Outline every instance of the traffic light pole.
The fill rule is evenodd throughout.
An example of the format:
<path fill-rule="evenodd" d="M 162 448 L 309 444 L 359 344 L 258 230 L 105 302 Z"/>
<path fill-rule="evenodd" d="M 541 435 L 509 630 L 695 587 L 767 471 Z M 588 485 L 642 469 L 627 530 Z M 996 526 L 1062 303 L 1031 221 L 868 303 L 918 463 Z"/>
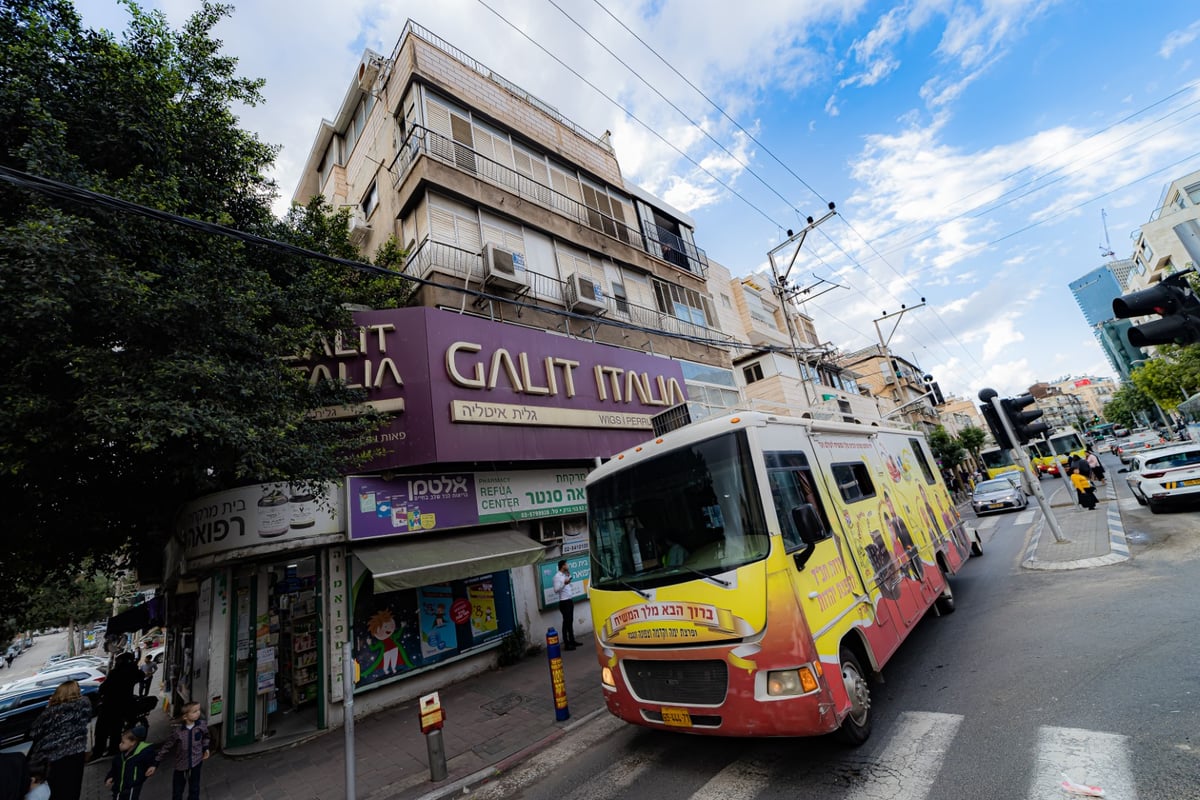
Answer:
<path fill-rule="evenodd" d="M 997 396 L 992 396 L 989 400 L 996 412 L 999 422 L 1003 427 L 1010 441 L 1015 444 L 1011 449 L 1014 458 L 1021 467 L 1024 480 L 1029 484 L 1050 529 L 1057 543 L 1068 543 L 1046 497 L 1041 489 L 1040 482 L 1031 479 L 1031 465 L 1023 447 L 1019 443 L 1019 439 L 1008 418 L 1002 403 L 1002 399 Z"/>

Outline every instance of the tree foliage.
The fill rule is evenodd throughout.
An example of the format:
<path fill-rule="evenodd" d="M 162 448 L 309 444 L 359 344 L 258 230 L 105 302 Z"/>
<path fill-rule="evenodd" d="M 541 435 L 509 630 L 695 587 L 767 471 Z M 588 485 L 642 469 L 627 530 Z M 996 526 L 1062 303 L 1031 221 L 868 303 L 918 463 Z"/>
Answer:
<path fill-rule="evenodd" d="M 960 445 L 977 461 L 986 441 L 987 436 L 985 432 L 979 428 L 974 426 L 968 426 L 960 430 L 957 438 Z"/>
<path fill-rule="evenodd" d="M 966 451 L 957 439 L 949 435 L 944 426 L 939 425 L 929 434 L 929 444 L 934 456 L 940 461 L 942 467 L 946 469 L 953 469 L 961 463 Z"/>
<path fill-rule="evenodd" d="M 1125 383 L 1112 395 L 1112 399 L 1104 406 L 1103 413 L 1106 420 L 1115 423 L 1131 428 L 1140 424 L 1139 414 L 1153 415 L 1155 412 L 1153 400 L 1133 383 Z"/>
<path fill-rule="evenodd" d="M 396 280 L 364 277 L 351 268 L 132 214 L 104 202 L 60 199 L 0 182 L 0 496 L 4 501 L 6 529 L 0 549 L 1 618 L 50 576 L 70 582 L 86 562 L 102 572 L 141 547 L 159 547 L 179 504 L 204 493 L 257 481 L 337 478 L 354 465 L 353 446 L 377 424 L 370 418 L 316 422 L 308 413 L 317 407 L 360 401 L 358 393 L 326 383 L 311 387 L 282 357 L 309 349 L 320 335 L 349 326 L 348 301 L 400 306 L 407 296 Z M 270 213 L 275 188 L 265 176 L 276 150 L 238 126 L 232 108 L 259 102 L 261 82 L 240 77 L 211 31 L 230 9 L 206 2 L 180 29 L 130 3 L 128 29 L 121 35 L 87 30 L 65 0 L 8 0 L 0 6 L 0 165 L 183 216 L 356 259 L 343 219 L 318 201 L 280 221 Z M 377 257 L 386 266 L 397 265 L 401 253 L 392 242 Z"/>
<path fill-rule="evenodd" d="M 1160 347 L 1158 356 L 1142 364 L 1131 373 L 1131 379 L 1140 391 L 1152 399 L 1166 412 L 1171 412 L 1190 395 L 1200 390 L 1200 345 L 1177 346 L 1169 345 Z"/>

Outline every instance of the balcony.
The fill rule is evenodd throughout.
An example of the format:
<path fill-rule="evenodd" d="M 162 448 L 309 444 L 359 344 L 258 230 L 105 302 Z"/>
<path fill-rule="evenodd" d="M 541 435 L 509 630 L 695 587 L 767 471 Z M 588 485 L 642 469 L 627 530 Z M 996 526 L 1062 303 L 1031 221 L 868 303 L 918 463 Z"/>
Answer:
<path fill-rule="evenodd" d="M 483 255 L 426 238 L 407 259 L 403 273 L 415 278 L 426 279 L 433 273 L 447 274 L 463 282 L 470 281 L 481 287 L 485 276 Z M 733 337 L 717 330 L 708 328 L 659 310 L 606 296 L 604 317 L 629 323 L 645 329 L 724 342 L 733 342 Z M 526 271 L 526 277 L 529 287 L 524 299 L 530 302 L 544 301 L 565 308 L 566 281 L 531 271 Z"/>
<path fill-rule="evenodd" d="M 423 127 L 414 126 L 389 168 L 393 181 L 393 188 L 398 190 L 419 157 L 426 156 L 483 181 L 511 192 L 526 201 L 531 202 L 664 261 L 679 269 L 702 278 L 707 276 L 708 262 L 704 251 L 688 243 L 671 231 L 655 224 L 645 237 L 640 230 L 557 191 L 506 165 L 500 163 L 465 145 Z"/>

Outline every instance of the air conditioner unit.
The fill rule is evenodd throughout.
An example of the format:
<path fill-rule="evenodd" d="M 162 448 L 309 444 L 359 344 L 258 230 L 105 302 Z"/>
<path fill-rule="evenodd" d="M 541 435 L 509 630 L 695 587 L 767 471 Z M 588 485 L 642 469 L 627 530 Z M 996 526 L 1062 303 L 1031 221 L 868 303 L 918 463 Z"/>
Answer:
<path fill-rule="evenodd" d="M 520 252 L 504 250 L 489 242 L 484 248 L 485 285 L 496 285 L 510 289 L 524 289 L 527 285 L 526 267 L 524 255 Z"/>
<path fill-rule="evenodd" d="M 566 303 L 569 309 L 575 311 L 584 311 L 588 313 L 599 314 L 607 310 L 607 305 L 601 285 L 589 277 L 575 272 L 568 278 L 566 290 Z"/>
<path fill-rule="evenodd" d="M 348 221 L 349 233 L 349 237 L 352 243 L 360 247 L 366 242 L 372 230 L 364 215 L 360 206 L 355 206 L 352 211 Z"/>
<path fill-rule="evenodd" d="M 538 526 L 538 541 L 545 544 L 560 542 L 563 540 L 563 523 L 560 517 L 540 520 Z"/>
<path fill-rule="evenodd" d="M 358 85 L 361 90 L 368 93 L 372 92 L 377 78 L 385 63 L 384 57 L 373 51 L 367 49 L 358 68 L 357 79 Z"/>

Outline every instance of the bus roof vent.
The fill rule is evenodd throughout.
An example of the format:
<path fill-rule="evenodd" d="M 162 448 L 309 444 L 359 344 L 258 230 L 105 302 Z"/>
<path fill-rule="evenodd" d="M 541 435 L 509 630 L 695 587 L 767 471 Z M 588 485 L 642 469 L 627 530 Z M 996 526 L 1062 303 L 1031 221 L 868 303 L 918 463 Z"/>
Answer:
<path fill-rule="evenodd" d="M 684 403 L 671 407 L 660 413 L 652 416 L 651 420 L 655 436 L 660 436 L 688 425 L 692 421 L 688 405 Z"/>

